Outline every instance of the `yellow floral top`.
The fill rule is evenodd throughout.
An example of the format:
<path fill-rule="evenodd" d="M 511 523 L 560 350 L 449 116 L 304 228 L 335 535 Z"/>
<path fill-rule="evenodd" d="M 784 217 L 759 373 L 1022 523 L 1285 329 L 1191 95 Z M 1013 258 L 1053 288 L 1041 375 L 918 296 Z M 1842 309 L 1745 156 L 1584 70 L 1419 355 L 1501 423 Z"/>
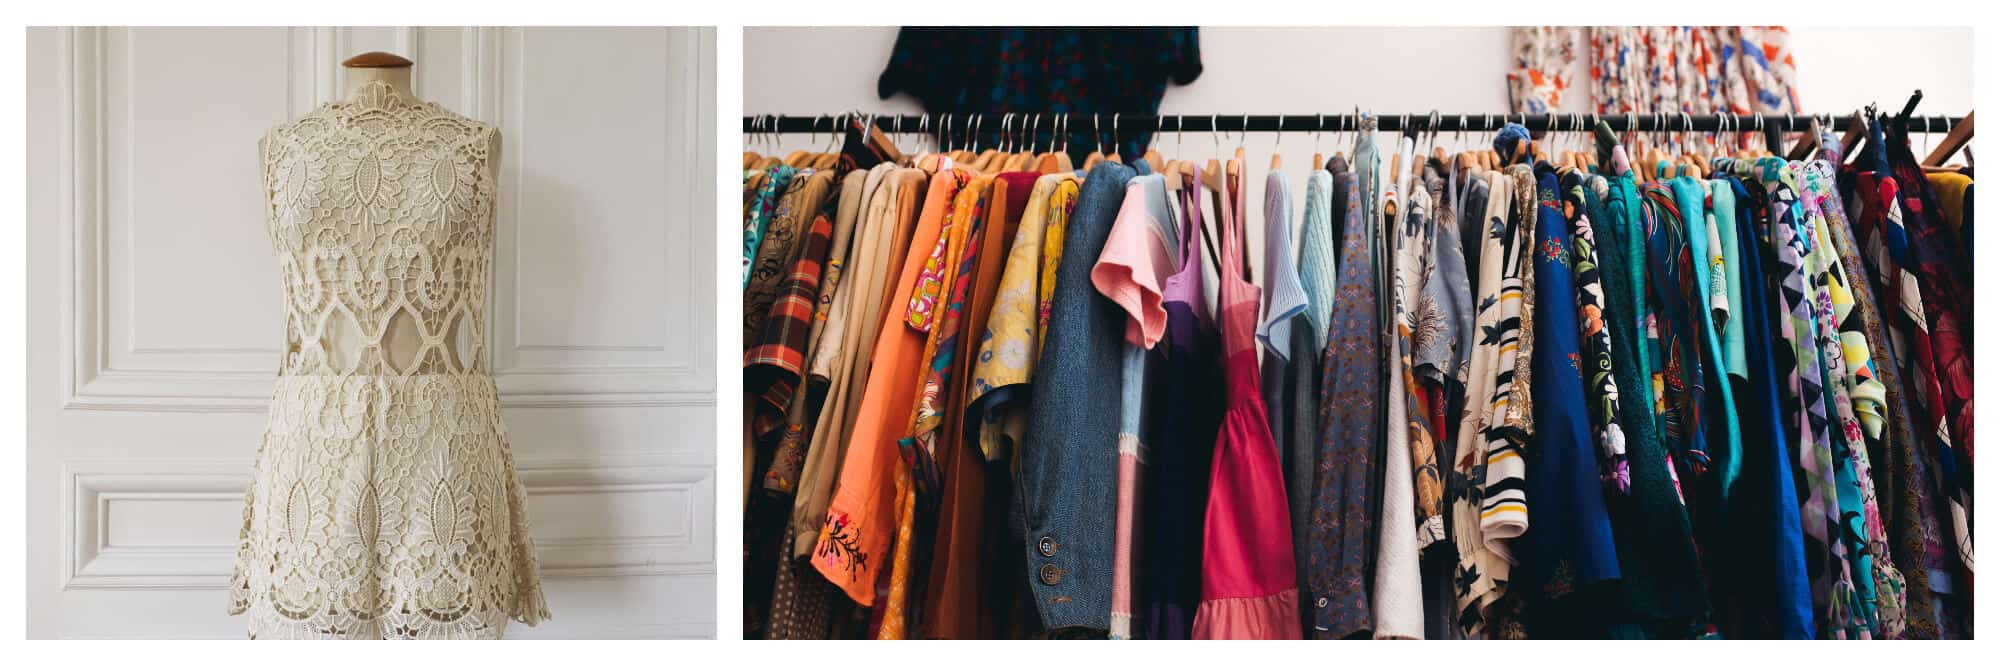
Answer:
<path fill-rule="evenodd" d="M 1040 332 L 1045 321 L 1054 268 L 1060 255 L 1062 239 L 1060 232 L 1076 200 L 1078 178 L 1072 173 L 1065 172 L 1038 177 L 1029 196 L 1003 268 L 985 330 L 981 334 L 977 356 L 972 359 L 971 386 L 967 400 L 969 421 L 979 423 L 978 445 L 988 461 L 997 461 L 1008 455 L 1008 442 L 1018 440 L 1024 404 L 1011 401 L 1018 397 L 1008 388 L 1029 383 L 1040 348 Z M 1057 258 L 1046 257 L 1053 250 Z"/>

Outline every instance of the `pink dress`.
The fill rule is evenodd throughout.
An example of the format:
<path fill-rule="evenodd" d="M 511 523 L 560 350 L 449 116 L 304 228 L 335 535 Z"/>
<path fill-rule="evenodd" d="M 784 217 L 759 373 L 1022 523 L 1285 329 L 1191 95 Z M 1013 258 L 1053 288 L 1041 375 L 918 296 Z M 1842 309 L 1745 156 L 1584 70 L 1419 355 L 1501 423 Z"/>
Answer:
<path fill-rule="evenodd" d="M 1287 499 L 1275 445 L 1260 392 L 1259 361 L 1254 335 L 1258 319 L 1259 288 L 1243 279 L 1242 235 L 1243 199 L 1241 184 L 1232 182 L 1221 217 L 1220 325 L 1224 354 L 1226 409 L 1216 443 L 1204 526 L 1202 600 L 1196 612 L 1192 637 L 1199 639 L 1301 639 L 1301 627 Z"/>

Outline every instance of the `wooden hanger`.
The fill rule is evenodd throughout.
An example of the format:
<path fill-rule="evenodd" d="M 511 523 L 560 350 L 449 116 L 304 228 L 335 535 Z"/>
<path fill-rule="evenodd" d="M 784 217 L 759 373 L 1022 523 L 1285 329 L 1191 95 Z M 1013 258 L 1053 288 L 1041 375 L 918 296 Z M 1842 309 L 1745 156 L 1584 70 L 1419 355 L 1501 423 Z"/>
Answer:
<path fill-rule="evenodd" d="M 1575 163 L 1573 152 L 1565 146 L 1559 151 L 1559 155 L 1554 164 L 1559 168 L 1572 168 Z M 1560 115 L 1550 114 L 1551 130 L 1544 135 L 1544 139 L 1553 140 L 1555 135 L 1560 132 Z M 1544 142 L 1535 142 L 1539 144 Z"/>
<path fill-rule="evenodd" d="M 1814 117 L 1809 123 L 1807 130 L 1786 154 L 1786 160 L 1797 161 L 1807 160 L 1816 151 L 1820 148 L 1820 138 L 1823 128 L 1818 119 Z"/>
<path fill-rule="evenodd" d="M 1324 114 L 1318 114 L 1314 134 L 1314 151 L 1311 164 L 1309 165 L 1309 169 L 1316 170 L 1324 168 L 1326 162 L 1319 148 L 1319 143 L 1324 127 Z"/>
<path fill-rule="evenodd" d="M 1243 144 L 1247 136 L 1247 113 L 1241 118 L 1243 127 L 1238 136 L 1238 145 L 1234 151 L 1234 158 L 1228 163 L 1226 171 L 1233 187 L 1238 181 L 1237 179 L 1242 172 L 1245 161 L 1245 149 Z"/>
<path fill-rule="evenodd" d="M 1276 134 L 1274 138 L 1274 146 L 1269 167 L 1269 170 L 1274 172 L 1282 170 L 1282 148 L 1283 126 L 1283 115 L 1277 116 L 1277 125 Z"/>
<path fill-rule="evenodd" d="M 798 149 L 787 155 L 782 161 L 787 165 L 796 168 L 806 168 L 815 158 L 815 152 L 803 149 Z M 808 134 L 808 139 L 814 139 L 817 135 L 816 127 L 818 118 L 816 116 L 813 123 L 814 131 Z"/>
<path fill-rule="evenodd" d="M 1224 190 L 1225 185 L 1223 181 L 1225 174 L 1220 160 L 1216 158 L 1210 158 L 1205 163 L 1200 173 L 1203 185 L 1212 191 L 1220 192 Z"/>
<path fill-rule="evenodd" d="M 1124 159 L 1119 152 L 1121 148 L 1120 135 L 1118 127 L 1118 119 L 1121 113 L 1114 113 L 1110 152 L 1105 159 L 1110 162 L 1124 164 Z"/>
<path fill-rule="evenodd" d="M 813 169 L 820 170 L 833 168 L 839 161 L 841 154 L 841 143 L 844 137 L 844 132 L 837 131 L 830 134 L 831 143 L 827 152 L 822 152 L 815 156 L 812 165 Z"/>
<path fill-rule="evenodd" d="M 1952 127 L 1942 142 L 1932 150 L 1924 160 L 1923 166 L 1936 167 L 1943 166 L 1946 160 L 1956 153 L 1973 137 L 1974 123 L 1974 112 L 1968 112 L 1960 123 Z"/>
<path fill-rule="evenodd" d="M 1216 188 L 1216 192 L 1236 192 L 1236 181 L 1244 170 L 1244 146 L 1242 146 L 1242 137 L 1236 140 L 1236 155 L 1222 165 L 1222 188 Z M 1248 124 L 1248 116 L 1244 116 L 1244 124 Z"/>
<path fill-rule="evenodd" d="M 1180 176 L 1169 178 L 1176 188 L 1182 187 L 1199 177 L 1197 167 L 1192 161 L 1178 158 L 1168 160 L 1167 171 Z M 1180 153 L 1184 150 L 1181 129 L 1186 118 L 1177 118 L 1176 141 L 1176 152 Z"/>
<path fill-rule="evenodd" d="M 994 161 L 999 152 L 996 148 L 989 147 L 982 151 L 978 150 L 980 137 L 979 132 L 980 128 L 983 124 L 983 114 L 974 114 L 971 121 L 971 135 L 973 139 L 974 154 L 970 159 L 970 168 L 981 173 L 991 173 L 995 165 Z"/>
<path fill-rule="evenodd" d="M 1009 129 L 1010 143 L 1004 149 L 1008 156 L 999 171 L 1004 173 L 1021 171 L 1028 167 L 1035 157 L 1031 152 L 1024 150 L 1026 118 L 1024 114 L 1021 126 Z"/>

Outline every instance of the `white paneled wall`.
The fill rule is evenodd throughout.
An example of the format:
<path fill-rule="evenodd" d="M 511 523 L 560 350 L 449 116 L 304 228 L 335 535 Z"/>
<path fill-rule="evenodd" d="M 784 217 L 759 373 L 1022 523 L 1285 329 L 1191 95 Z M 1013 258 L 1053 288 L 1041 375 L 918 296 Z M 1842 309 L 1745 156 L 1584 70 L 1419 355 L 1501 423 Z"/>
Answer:
<path fill-rule="evenodd" d="M 32 637 L 239 637 L 245 623 L 224 614 L 242 503 L 283 338 L 278 275 L 265 228 L 256 145 L 261 132 L 342 94 L 340 59 L 369 50 L 393 51 L 416 60 L 415 93 L 502 129 L 492 360 L 530 509 L 554 619 L 537 628 L 512 628 L 509 637 L 702 637 L 714 634 L 714 464 L 712 336 L 713 158 L 713 30 L 653 28 L 39 28 L 29 30 L 28 617 Z"/>

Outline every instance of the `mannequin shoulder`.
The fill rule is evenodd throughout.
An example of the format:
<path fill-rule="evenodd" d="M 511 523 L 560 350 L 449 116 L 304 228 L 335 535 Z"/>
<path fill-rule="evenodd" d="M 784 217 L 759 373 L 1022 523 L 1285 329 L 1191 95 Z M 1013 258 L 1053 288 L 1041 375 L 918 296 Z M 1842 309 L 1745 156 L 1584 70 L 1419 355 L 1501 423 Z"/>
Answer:
<path fill-rule="evenodd" d="M 447 131 L 459 137 L 462 143 L 483 146 L 489 149 L 496 149 L 500 141 L 500 131 L 494 124 L 465 116 L 434 102 L 428 102 L 424 104 L 431 111 L 430 121 L 425 124 L 435 131 Z"/>

